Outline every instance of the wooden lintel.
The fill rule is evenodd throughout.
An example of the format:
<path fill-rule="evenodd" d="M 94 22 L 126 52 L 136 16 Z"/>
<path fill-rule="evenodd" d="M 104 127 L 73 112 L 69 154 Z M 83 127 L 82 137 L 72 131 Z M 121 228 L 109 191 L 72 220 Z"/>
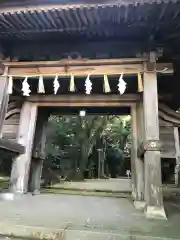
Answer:
<path fill-rule="evenodd" d="M 140 100 L 140 95 L 138 94 L 132 94 L 120 96 L 121 95 L 94 95 L 94 94 L 89 96 L 83 95 L 57 95 L 51 96 L 53 95 L 48 95 L 44 96 L 38 95 L 27 97 L 26 101 L 34 102 L 39 106 L 63 106 L 86 107 L 90 106 L 93 107 L 98 106 L 96 107 L 111 106 L 113 107 L 118 106 L 130 106 L 132 102 L 136 102 Z"/>
<path fill-rule="evenodd" d="M 59 66 L 57 67 L 64 66 L 86 66 L 93 65 L 91 66 L 102 65 L 115 65 L 131 63 L 140 63 L 148 61 L 148 58 L 123 58 L 121 59 L 82 59 L 78 60 L 74 59 L 64 59 L 57 61 L 41 61 L 23 62 L 5 62 L 7 61 L 2 62 L 3 65 L 11 67 L 33 67 L 54 66 Z"/>
<path fill-rule="evenodd" d="M 110 75 L 118 75 L 122 73 L 125 74 L 136 74 L 139 72 L 143 72 L 144 68 L 143 64 L 148 59 L 144 58 L 131 58 L 127 59 L 110 59 L 88 60 L 62 60 L 58 61 L 26 62 L 14 62 L 4 63 L 5 66 L 8 67 L 8 75 L 20 77 L 29 76 L 37 76 L 41 75 L 46 76 L 53 76 L 57 74 L 60 76 L 67 76 L 71 74 L 78 76 L 86 76 L 90 74 L 94 76 L 97 76 L 105 74 Z M 168 73 L 173 73 L 173 67 L 171 63 L 156 63 L 156 69 L 157 73 L 167 74 Z"/>
<path fill-rule="evenodd" d="M 23 154 L 25 151 L 25 147 L 23 145 L 13 141 L 5 139 L 0 138 L 0 150 L 4 150 L 10 153 L 19 154 Z"/>
<path fill-rule="evenodd" d="M 9 67 L 9 71 L 8 74 L 14 76 L 20 77 L 29 76 L 37 76 L 41 75 L 46 76 L 55 76 L 56 74 L 60 76 L 67 76 L 72 74 L 76 76 L 86 76 L 90 74 L 94 76 L 100 76 L 104 74 L 111 75 L 118 75 L 122 73 L 127 74 L 137 74 L 137 72 L 142 72 L 143 70 L 143 65 L 141 64 L 127 64 L 123 65 L 99 65 L 95 66 L 91 65 L 85 66 L 78 66 L 50 67 L 23 67 L 19 68 L 13 67 Z"/>

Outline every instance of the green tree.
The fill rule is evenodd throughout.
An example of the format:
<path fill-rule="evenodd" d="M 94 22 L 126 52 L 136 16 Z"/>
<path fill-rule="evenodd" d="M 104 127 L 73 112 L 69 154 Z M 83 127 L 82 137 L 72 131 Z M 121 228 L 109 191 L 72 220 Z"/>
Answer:
<path fill-rule="evenodd" d="M 108 146 L 108 150 L 114 151 L 114 159 L 123 159 L 119 157 L 125 149 L 126 144 L 127 146 L 128 139 L 130 132 L 130 121 L 125 122 L 123 118 L 118 116 L 91 116 L 79 117 L 81 116 L 51 116 L 49 121 L 48 136 L 48 140 L 46 148 L 46 151 L 48 158 L 52 163 L 55 168 L 61 169 L 62 175 L 68 172 L 69 178 L 77 177 L 77 169 L 79 169 L 78 174 L 81 179 L 84 177 L 84 173 L 87 167 L 92 159 L 92 155 L 93 151 L 96 147 L 97 142 L 102 138 L 106 139 Z M 67 163 L 65 165 L 69 165 L 69 170 L 63 168 L 63 163 Z"/>

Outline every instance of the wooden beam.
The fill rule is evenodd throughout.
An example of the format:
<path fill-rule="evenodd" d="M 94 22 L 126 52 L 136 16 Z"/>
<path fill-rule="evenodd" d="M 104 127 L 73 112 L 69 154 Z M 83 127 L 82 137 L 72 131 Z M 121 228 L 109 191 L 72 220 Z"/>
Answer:
<path fill-rule="evenodd" d="M 67 76 L 71 74 L 78 76 L 86 76 L 90 74 L 94 76 L 100 76 L 104 74 L 113 75 L 119 75 L 122 73 L 131 75 L 136 74 L 144 71 L 143 64 L 148 59 L 144 58 L 134 58 L 130 59 L 111 59 L 89 60 L 63 60 L 57 61 L 25 62 L 19 62 L 3 63 L 8 69 L 8 75 L 20 77 L 31 76 L 37 76 L 41 75 L 46 76 L 54 76 L 57 74 L 61 76 Z M 173 65 L 170 63 L 157 63 L 156 72 L 164 74 L 169 74 L 173 73 Z"/>
<path fill-rule="evenodd" d="M 64 59 L 56 61 L 41 61 L 23 62 L 7 62 L 5 61 L 1 63 L 5 66 L 12 67 L 33 67 L 54 66 L 59 66 L 57 67 L 64 66 L 86 66 L 93 65 L 91 66 L 102 65 L 115 65 L 131 63 L 142 63 L 147 61 L 149 59 L 145 58 L 124 58 L 120 59 L 77 59 L 79 60 L 73 59 Z"/>
<path fill-rule="evenodd" d="M 122 95 L 114 94 L 101 94 L 83 95 L 80 94 L 74 95 L 34 95 L 27 97 L 26 100 L 32 102 L 69 102 L 80 101 L 84 102 L 93 101 L 95 102 L 104 101 L 112 102 L 117 101 L 131 101 L 133 102 L 138 101 L 140 100 L 140 96 L 137 92 L 137 94 L 126 94 Z"/>
<path fill-rule="evenodd" d="M 0 151 L 1 149 L 6 151 L 10 153 L 21 154 L 23 154 L 25 151 L 25 147 L 23 145 L 16 142 L 10 140 L 4 139 L 1 138 L 0 141 Z"/>
<path fill-rule="evenodd" d="M 68 107 L 72 106 L 76 107 L 86 107 L 91 106 L 91 107 L 95 106 L 99 107 L 108 106 L 130 106 L 132 102 L 136 102 L 140 100 L 140 95 L 138 94 L 132 94 L 128 95 L 125 94 L 121 96 L 119 95 L 92 95 L 88 96 L 84 95 L 53 95 L 55 96 L 49 95 L 44 96 L 42 95 L 38 95 L 27 97 L 27 101 L 36 103 L 39 106 L 63 106 Z"/>
<path fill-rule="evenodd" d="M 33 77 L 41 75 L 46 76 L 54 76 L 57 74 L 61 76 L 67 76 L 73 74 L 73 75 L 81 77 L 82 76 L 86 76 L 90 74 L 94 76 L 100 76 L 104 74 L 113 75 L 118 75 L 122 73 L 127 74 L 134 74 L 138 72 L 142 72 L 143 68 L 141 64 L 134 64 L 130 65 L 126 65 L 122 66 L 118 65 L 113 65 L 105 66 L 107 65 L 101 66 L 93 66 L 89 65 L 89 66 L 66 67 L 39 67 L 15 68 L 9 68 L 9 75 L 20 77 L 28 76 L 32 76 Z"/>
<path fill-rule="evenodd" d="M 9 67 L 8 75 L 17 76 L 17 77 L 32 76 L 37 76 L 41 75 L 46 76 L 54 76 L 57 74 L 61 76 L 67 76 L 72 74 L 76 76 L 86 76 L 90 74 L 94 76 L 100 76 L 104 74 L 111 75 L 118 75 L 122 73 L 127 74 L 137 74 L 137 72 L 142 72 L 143 70 L 143 65 L 141 64 L 134 64 L 114 65 L 97 65 L 97 66 L 88 64 L 90 65 L 86 66 L 67 66 L 53 67 L 55 66 L 48 67 L 50 66 L 43 67 L 39 66 L 35 67 Z"/>
<path fill-rule="evenodd" d="M 173 64 L 171 63 L 156 63 L 156 73 L 163 74 L 173 74 L 174 70 L 173 69 Z"/>

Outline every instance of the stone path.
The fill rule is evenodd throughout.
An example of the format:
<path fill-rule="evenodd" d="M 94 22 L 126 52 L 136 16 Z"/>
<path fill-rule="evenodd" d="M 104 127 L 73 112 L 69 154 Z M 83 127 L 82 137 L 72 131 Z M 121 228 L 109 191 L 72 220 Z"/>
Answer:
<path fill-rule="evenodd" d="M 49 236 L 48 234 L 60 236 L 62 232 L 65 234 L 63 238 L 54 238 L 56 239 L 71 240 L 94 239 L 102 240 L 110 239 L 108 240 L 133 239 L 163 239 L 167 238 L 172 239 L 180 239 L 180 229 L 179 225 L 180 221 L 180 206 L 176 203 L 167 202 L 167 207 L 169 215 L 169 221 L 155 220 L 147 220 L 142 212 L 135 210 L 130 200 L 118 198 L 98 197 L 82 196 L 60 195 L 43 195 L 35 196 L 27 195 L 13 201 L 0 201 L 0 233 L 5 235 L 12 234 L 25 237 L 28 239 L 33 236 Z M 19 240 L 23 238 L 15 238 Z"/>
<path fill-rule="evenodd" d="M 59 183 L 53 185 L 53 188 L 65 189 L 82 190 L 87 190 L 92 191 L 96 190 L 101 191 L 106 191 L 125 192 L 131 192 L 132 190 L 131 179 L 123 178 L 115 179 L 87 179 L 89 180 L 74 182 L 76 181 L 71 182 L 67 182 L 67 181 Z"/>

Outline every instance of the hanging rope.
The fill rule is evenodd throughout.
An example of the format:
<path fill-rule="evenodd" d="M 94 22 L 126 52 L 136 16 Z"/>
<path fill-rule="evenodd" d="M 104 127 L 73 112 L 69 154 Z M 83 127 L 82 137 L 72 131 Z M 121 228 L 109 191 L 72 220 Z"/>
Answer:
<path fill-rule="evenodd" d="M 43 81 L 43 77 L 44 76 L 40 75 L 38 85 L 38 93 L 45 93 L 44 82 Z"/>
<path fill-rule="evenodd" d="M 29 96 L 31 92 L 29 83 L 28 82 L 29 76 L 25 76 L 25 77 L 22 83 L 22 91 L 24 96 Z M 121 95 L 125 92 L 127 85 L 123 78 L 123 74 L 121 74 L 119 78 L 118 86 L 118 90 Z M 104 92 L 107 93 L 111 92 L 111 88 L 109 82 L 108 75 L 106 74 L 104 74 L 103 84 Z M 90 79 L 90 74 L 89 74 L 86 79 L 85 82 L 85 92 L 86 94 L 90 94 L 92 91 L 92 82 Z M 38 75 L 39 78 L 38 83 L 38 87 L 37 92 L 40 93 L 45 93 L 45 89 L 43 76 L 42 75 Z M 137 74 L 138 86 L 138 92 L 142 92 L 143 90 L 143 86 L 142 73 L 138 72 Z M 75 92 L 76 90 L 75 82 L 75 78 L 73 74 L 71 74 L 70 78 L 69 91 L 71 92 Z M 56 74 L 53 83 L 54 90 L 54 94 L 57 94 L 59 87 L 60 89 L 60 84 L 58 80 L 59 76 L 57 75 Z M 13 92 L 13 78 L 16 76 L 9 76 L 8 89 L 8 94 L 12 94 Z M 34 75 L 33 75 L 29 77 L 34 77 Z"/>
<path fill-rule="evenodd" d="M 104 92 L 107 93 L 111 92 L 110 86 L 109 83 L 108 77 L 105 73 L 104 78 Z"/>
<path fill-rule="evenodd" d="M 8 83 L 8 94 L 12 94 L 13 92 L 13 77 L 11 76 L 9 76 Z"/>
<path fill-rule="evenodd" d="M 143 85 L 141 73 L 138 72 L 138 92 L 143 92 Z"/>
<path fill-rule="evenodd" d="M 71 92 L 75 92 L 76 90 L 75 85 L 74 76 L 75 75 L 71 74 L 70 82 L 69 91 Z"/>

